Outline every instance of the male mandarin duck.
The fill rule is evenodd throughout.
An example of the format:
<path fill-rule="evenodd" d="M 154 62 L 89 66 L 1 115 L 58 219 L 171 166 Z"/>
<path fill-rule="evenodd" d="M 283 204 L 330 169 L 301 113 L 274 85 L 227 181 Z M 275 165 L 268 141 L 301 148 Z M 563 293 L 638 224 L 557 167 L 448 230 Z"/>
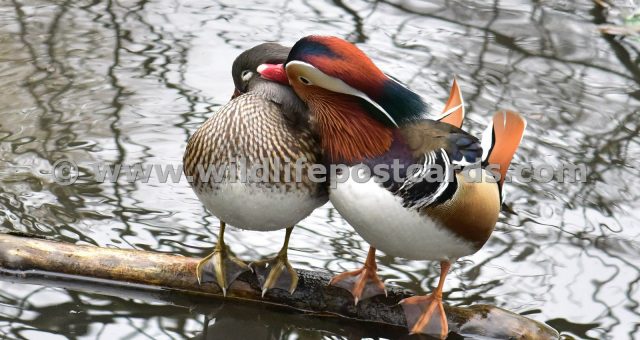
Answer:
<path fill-rule="evenodd" d="M 365 263 L 362 268 L 354 271 L 350 271 L 334 276 L 329 284 L 346 289 L 352 293 L 356 306 L 360 300 L 381 294 L 386 294 L 386 290 L 383 282 L 379 278 L 377 274 L 377 265 L 375 259 L 376 247 L 370 246 Z M 465 115 L 464 103 L 460 89 L 456 79 L 454 78 L 448 99 L 441 114 L 433 119 L 455 126 L 458 128 L 462 127 Z M 429 116 L 424 117 L 429 119 Z"/>
<path fill-rule="evenodd" d="M 324 184 L 311 182 L 307 173 L 310 166 L 321 161 L 321 151 L 315 134 L 309 129 L 306 106 L 295 94 L 290 87 L 275 83 L 261 78 L 256 69 L 262 63 L 284 63 L 290 49 L 275 43 L 265 43 L 252 48 L 239 55 L 233 64 L 232 73 L 235 87 L 233 99 L 200 126 L 189 140 L 184 155 L 184 173 L 194 179 L 190 182 L 193 190 L 209 211 L 220 219 L 221 225 L 218 241 L 213 252 L 199 263 L 196 270 L 198 281 L 215 279 L 225 295 L 228 287 L 242 272 L 253 269 L 261 282 L 264 295 L 269 288 L 279 288 L 294 292 L 299 278 L 287 259 L 288 241 L 294 225 L 307 216 L 316 208 L 327 202 L 328 194 Z M 284 244 L 277 256 L 270 260 L 255 262 L 248 266 L 231 254 L 224 241 L 224 234 L 226 223 L 245 230 L 268 231 L 286 228 Z M 243 181 L 232 174 L 231 167 L 242 165 L 249 169 L 267 164 L 269 173 L 253 180 Z M 222 179 L 203 180 L 203 175 L 212 166 L 217 168 L 228 167 Z M 243 169 L 237 168 L 236 176 Z"/>
<path fill-rule="evenodd" d="M 321 145 L 326 157 L 333 163 L 345 164 L 353 168 L 361 164 L 371 166 L 399 162 L 403 167 L 398 180 L 374 181 L 356 181 L 352 177 L 330 189 L 330 199 L 336 209 L 372 247 L 364 267 L 347 285 L 357 300 L 382 292 L 381 283 L 375 274 L 375 248 L 379 249 L 390 255 L 416 260 L 438 260 L 442 264 L 439 284 L 431 295 L 406 298 L 401 303 L 411 333 L 424 333 L 445 338 L 449 331 L 442 301 L 443 285 L 451 264 L 461 257 L 472 254 L 482 247 L 494 229 L 501 208 L 502 188 L 508 167 L 524 133 L 526 122 L 519 114 L 510 111 L 498 112 L 485 132 L 482 142 L 457 127 L 462 123 L 463 114 L 444 115 L 442 122 L 424 119 L 427 114 L 427 106 L 420 96 L 379 70 L 361 50 L 338 37 L 310 36 L 297 41 L 284 65 L 261 65 L 258 69 L 263 77 L 285 84 L 290 84 L 301 99 L 308 105 L 313 127 L 321 137 Z M 334 278 L 331 283 L 339 285 L 354 275 L 347 273 Z M 452 111 L 461 110 L 462 102 L 457 105 L 455 97 L 448 105 Z M 413 165 L 414 171 L 407 171 Z"/>

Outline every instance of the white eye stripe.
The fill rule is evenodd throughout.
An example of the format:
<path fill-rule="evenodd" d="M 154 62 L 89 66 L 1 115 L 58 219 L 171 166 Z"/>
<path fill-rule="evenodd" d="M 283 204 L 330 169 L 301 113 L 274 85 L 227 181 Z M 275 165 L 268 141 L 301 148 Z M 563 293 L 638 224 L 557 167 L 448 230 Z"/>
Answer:
<path fill-rule="evenodd" d="M 248 70 L 244 70 L 241 74 L 241 78 L 243 81 L 247 81 L 253 76 L 253 72 L 252 72 Z"/>
<path fill-rule="evenodd" d="M 286 64 L 287 73 L 288 72 L 294 69 L 304 72 L 306 80 L 312 80 L 316 85 L 331 91 L 355 96 L 363 99 L 369 103 L 386 116 L 386 118 L 390 121 L 397 127 L 398 125 L 389 113 L 376 102 L 363 92 L 354 88 L 338 78 L 330 76 L 321 71 L 312 65 L 304 62 L 295 60 L 296 61 L 291 61 Z"/>

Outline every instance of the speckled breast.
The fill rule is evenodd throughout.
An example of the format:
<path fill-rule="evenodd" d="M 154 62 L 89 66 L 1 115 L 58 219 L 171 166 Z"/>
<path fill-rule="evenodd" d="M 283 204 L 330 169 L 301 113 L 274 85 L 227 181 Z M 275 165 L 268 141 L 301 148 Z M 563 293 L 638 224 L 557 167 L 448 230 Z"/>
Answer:
<path fill-rule="evenodd" d="M 325 203 L 327 196 L 325 185 L 309 177 L 309 168 L 320 161 L 321 157 L 317 140 L 308 128 L 295 126 L 288 122 L 277 104 L 260 95 L 247 93 L 232 100 L 204 123 L 189 140 L 184 156 L 184 171 L 196 193 L 208 210 L 226 222 L 240 228 L 256 230 L 273 230 L 291 226 L 309 214 L 317 207 Z"/>

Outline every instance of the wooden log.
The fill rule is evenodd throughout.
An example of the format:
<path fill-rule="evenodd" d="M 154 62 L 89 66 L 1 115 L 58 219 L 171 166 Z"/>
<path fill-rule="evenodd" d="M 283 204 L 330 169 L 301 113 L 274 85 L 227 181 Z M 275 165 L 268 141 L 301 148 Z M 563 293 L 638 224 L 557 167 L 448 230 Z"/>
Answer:
<path fill-rule="evenodd" d="M 352 296 L 347 291 L 327 285 L 331 274 L 304 270 L 298 270 L 300 281 L 294 294 L 279 290 L 271 290 L 262 299 L 260 287 L 254 275 L 248 272 L 240 276 L 231 286 L 225 298 L 220 289 L 215 283 L 198 284 L 194 274 L 198 259 L 138 250 L 128 250 L 69 244 L 21 235 L 0 234 L 0 275 L 0 279 L 43 284 L 53 284 L 72 289 L 93 286 L 93 291 L 101 291 L 100 287 L 129 287 L 139 291 L 170 290 L 174 292 L 173 296 L 206 296 L 213 300 L 259 303 L 311 315 L 334 317 L 341 322 L 366 322 L 375 324 L 385 334 L 393 333 L 398 334 L 406 333 L 406 323 L 402 309 L 398 304 L 401 299 L 413 295 L 407 291 L 395 288 L 388 289 L 388 297 L 378 296 L 361 302 L 355 307 Z M 464 308 L 445 305 L 450 330 L 461 335 L 477 335 L 501 339 L 559 339 L 559 333 L 547 325 L 497 307 L 488 305 L 476 305 Z M 101 290 L 107 295 L 114 290 L 110 288 Z"/>

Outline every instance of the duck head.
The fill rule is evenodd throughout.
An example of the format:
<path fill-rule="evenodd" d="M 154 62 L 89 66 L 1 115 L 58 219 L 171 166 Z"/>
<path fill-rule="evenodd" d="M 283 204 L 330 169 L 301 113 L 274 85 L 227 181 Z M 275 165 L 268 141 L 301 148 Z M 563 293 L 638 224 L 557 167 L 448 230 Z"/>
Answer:
<path fill-rule="evenodd" d="M 232 67 L 232 76 L 235 86 L 235 90 L 232 99 L 244 93 L 250 92 L 260 94 L 273 101 L 281 105 L 284 113 L 303 113 L 307 111 L 307 107 L 294 92 L 291 87 L 278 83 L 267 80 L 260 76 L 257 69 L 261 64 L 275 64 L 285 62 L 291 48 L 275 43 L 263 43 L 247 50 L 241 53 L 234 61 Z"/>
<path fill-rule="evenodd" d="M 332 160 L 357 161 L 384 153 L 391 146 L 393 130 L 407 122 L 423 117 L 427 112 L 427 106 L 420 96 L 392 78 L 386 75 L 356 46 L 340 38 L 327 36 L 308 36 L 298 41 L 292 48 L 284 65 L 261 65 L 258 69 L 263 77 L 283 84 L 290 84 L 298 95 L 309 107 L 313 122 L 322 137 L 324 148 Z"/>

